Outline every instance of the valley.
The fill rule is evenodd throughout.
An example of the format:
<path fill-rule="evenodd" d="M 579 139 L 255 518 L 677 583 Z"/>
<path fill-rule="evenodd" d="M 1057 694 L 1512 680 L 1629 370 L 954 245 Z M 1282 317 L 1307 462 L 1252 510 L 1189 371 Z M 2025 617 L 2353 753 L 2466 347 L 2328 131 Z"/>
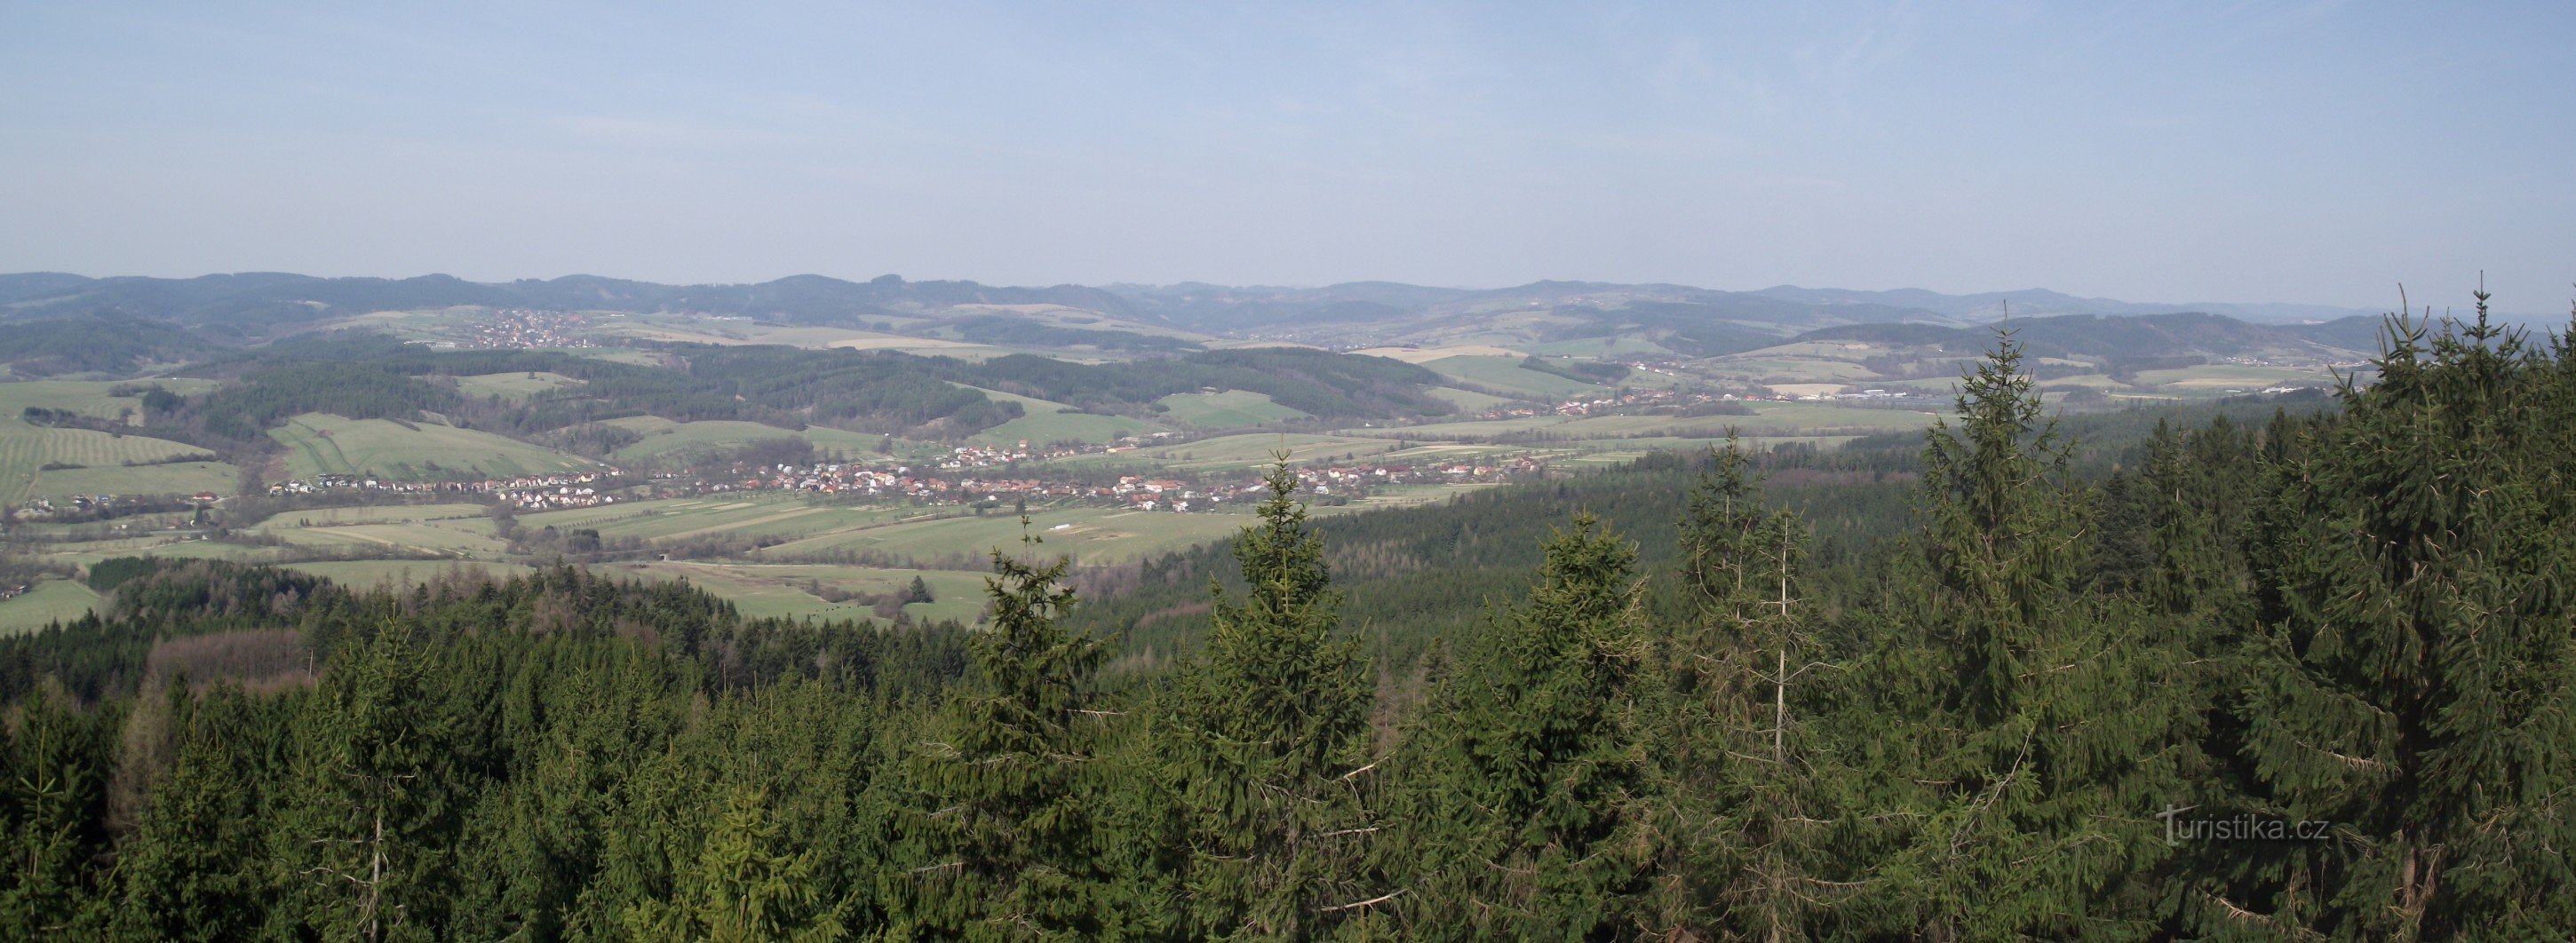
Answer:
<path fill-rule="evenodd" d="M 1754 447 L 1834 448 L 1861 436 L 1915 433 L 1947 413 L 1957 378 L 2007 325 L 2033 351 L 2033 378 L 2057 410 L 2079 414 L 2324 390 L 2363 367 L 2375 336 L 2351 324 L 2259 324 L 2203 313 L 2031 313 L 2048 301 L 1907 296 L 1911 305 L 1656 286 L 1547 283 L 1482 293 L 1364 283 L 1311 290 L 997 289 L 973 284 L 800 278 L 764 286 L 644 286 L 583 293 L 585 308 L 545 283 L 426 283 L 378 293 L 413 303 L 381 309 L 317 279 L 255 290 L 340 298 L 245 322 L 167 290 L 154 295 L 157 348 L 130 368 L 57 371 L 61 357 L 11 363 L 51 377 L 0 382 L 0 490 L 11 558 L 39 590 L 0 602 L 0 631 L 30 629 L 84 610 L 98 598 L 77 584 L 91 562 L 136 555 L 270 562 L 342 581 L 418 583 L 457 567 L 504 573 L 571 559 L 637 578 L 689 582 L 758 615 L 887 621 L 978 617 L 949 603 L 883 603 L 885 585 L 919 576 L 969 597 L 989 552 L 1032 537 L 1085 568 L 1109 570 L 1234 535 L 1263 469 L 1284 456 L 1320 514 L 1437 503 L 1493 484 L 1576 475 L 1666 451 L 1701 452 L 1735 434 Z M 97 330 L 58 313 L 103 296 L 53 278 L 38 291 L 0 275 L 0 313 L 18 331 Z M 241 294 L 200 284 L 209 305 L 241 311 Z"/>

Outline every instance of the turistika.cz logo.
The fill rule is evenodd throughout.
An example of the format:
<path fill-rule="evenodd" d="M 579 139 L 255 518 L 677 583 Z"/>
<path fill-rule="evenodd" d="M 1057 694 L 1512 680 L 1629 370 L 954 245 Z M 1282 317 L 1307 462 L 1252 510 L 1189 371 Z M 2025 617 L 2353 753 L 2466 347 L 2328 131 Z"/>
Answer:
<path fill-rule="evenodd" d="M 2164 811 L 2155 814 L 2165 825 L 2165 840 L 2169 846 L 2176 846 L 2186 841 L 2313 841 L 2326 838 L 2333 823 L 2320 821 L 2297 821 L 2246 814 L 2222 817 L 2187 817 L 2183 814 L 2199 807 L 2175 807 L 2169 804 Z"/>

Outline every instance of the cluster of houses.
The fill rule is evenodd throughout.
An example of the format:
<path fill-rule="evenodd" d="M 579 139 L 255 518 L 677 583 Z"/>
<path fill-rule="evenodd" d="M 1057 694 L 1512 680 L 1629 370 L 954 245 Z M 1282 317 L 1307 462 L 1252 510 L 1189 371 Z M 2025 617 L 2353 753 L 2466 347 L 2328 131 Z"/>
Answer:
<path fill-rule="evenodd" d="M 651 478 L 658 491 L 696 493 L 768 490 L 907 499 L 929 503 L 973 503 L 983 501 L 1048 501 L 1083 499 L 1115 504 L 1143 511 L 1205 511 L 1226 503 L 1256 500 L 1267 495 L 1263 479 L 1251 470 L 1239 481 L 1207 486 L 1170 478 L 1124 475 L 1112 483 L 1081 483 L 1032 477 L 946 477 L 910 467 L 823 463 L 811 466 L 773 465 L 732 481 L 688 478 L 676 473 L 657 473 Z M 1431 464 L 1365 463 L 1296 469 L 1301 491 L 1323 496 L 1362 496 L 1375 487 L 1398 484 L 1492 481 L 1538 472 L 1543 467 L 1537 460 L 1524 455 L 1504 462 Z M 943 460 L 938 471 L 952 471 L 964 466 Z"/>
<path fill-rule="evenodd" d="M 454 347 L 466 349 L 540 349 L 585 348 L 596 345 L 583 331 L 589 324 L 582 315 L 565 312 L 517 309 L 504 309 L 496 312 L 494 321 L 476 326 L 469 338 L 453 343 Z"/>
<path fill-rule="evenodd" d="M 269 496 L 310 495 L 337 490 L 353 490 L 405 495 L 467 494 L 489 496 L 522 510 L 552 510 L 591 507 L 615 502 L 607 480 L 621 474 L 614 468 L 601 471 L 533 475 L 476 481 L 396 482 L 351 475 L 326 474 L 309 481 L 298 479 L 269 485 Z"/>
<path fill-rule="evenodd" d="M 969 445 L 952 448 L 950 456 L 940 460 L 938 468 L 950 471 L 1003 466 L 1021 461 L 1058 459 L 1090 454 L 1118 454 L 1132 451 L 1157 441 L 1173 438 L 1173 433 L 1165 431 L 1139 436 L 1121 436 L 1109 445 L 1068 443 L 1034 450 L 1027 440 L 1019 440 L 1015 447 Z"/>

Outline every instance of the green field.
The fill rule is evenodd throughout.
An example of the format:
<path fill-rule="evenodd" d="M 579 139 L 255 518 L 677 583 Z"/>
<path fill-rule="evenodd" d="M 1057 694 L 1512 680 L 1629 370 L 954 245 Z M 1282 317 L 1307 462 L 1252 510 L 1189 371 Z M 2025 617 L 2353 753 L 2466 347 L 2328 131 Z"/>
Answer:
<path fill-rule="evenodd" d="M 2247 392 L 2278 384 L 2325 386 L 2334 383 L 2331 373 L 2325 368 L 2264 367 L 2227 364 L 2207 364 L 2198 366 L 2168 370 L 2140 371 L 2135 378 L 2139 387 L 2168 387 L 2178 391 L 2194 391 L 2220 393 L 2227 389 L 2240 389 Z"/>
<path fill-rule="evenodd" d="M 1144 435 L 1165 429 L 1161 426 L 1125 416 L 1067 412 L 1039 413 L 1032 412 L 976 434 L 971 441 L 992 445 L 1010 445 L 1024 440 L 1034 448 L 1059 442 L 1076 441 L 1093 444 L 1108 444 L 1123 436 Z"/>
<path fill-rule="evenodd" d="M 229 496 L 238 486 L 238 471 L 234 465 L 217 462 L 186 462 L 135 466 L 108 466 L 40 471 L 22 493 L 24 497 L 45 497 L 60 500 L 76 495 L 139 495 L 182 496 L 205 492 Z"/>
<path fill-rule="evenodd" d="M 720 535 L 742 538 L 767 536 L 797 538 L 838 530 L 879 525 L 940 513 L 903 504 L 853 505 L 811 502 L 794 495 L 744 494 L 739 497 L 718 496 L 633 503 L 523 515 L 518 518 L 521 528 L 594 529 L 605 539 L 679 540 Z M 947 509 L 949 513 L 963 513 L 965 509 Z"/>
<path fill-rule="evenodd" d="M 1278 404 L 1269 395 L 1248 391 L 1234 390 L 1225 392 L 1175 394 L 1161 398 L 1158 402 L 1168 410 L 1162 415 L 1173 421 L 1205 429 L 1230 429 L 1262 426 L 1313 417 L 1308 413 Z"/>
<path fill-rule="evenodd" d="M 254 529 L 319 526 L 368 523 L 398 523 L 487 516 L 489 509 L 485 505 L 462 503 L 444 503 L 424 505 L 380 505 L 305 509 L 279 513 L 254 525 Z"/>
<path fill-rule="evenodd" d="M 382 480 L 405 482 L 460 480 L 594 470 L 599 466 L 589 460 L 486 433 L 431 423 L 404 424 L 384 419 L 354 420 L 327 414 L 305 413 L 268 433 L 286 449 L 289 476 L 306 480 L 326 474 L 373 475 Z"/>
<path fill-rule="evenodd" d="M 743 616 L 863 620 L 874 618 L 871 606 L 855 601 L 835 603 L 807 592 L 809 582 L 854 593 L 891 594 L 919 577 L 932 588 L 935 602 L 906 605 L 905 611 L 912 618 L 931 621 L 951 619 L 971 624 L 984 607 L 982 571 L 890 569 L 817 565 L 658 561 L 654 562 L 602 564 L 596 571 L 606 576 L 663 581 L 681 580 L 731 602 Z"/>
<path fill-rule="evenodd" d="M 1756 415 L 1681 417 L 1645 415 L 1552 416 L 1430 424 L 1377 433 L 1424 439 L 1475 439 L 1543 433 L 1561 439 L 1608 439 L 1648 436 L 1690 439 L 1721 438 L 1732 428 L 1749 435 L 1784 436 L 1830 436 L 1919 429 L 1929 425 L 1936 415 L 1927 411 L 1866 408 L 1826 404 L 1761 402 L 1754 405 Z"/>
<path fill-rule="evenodd" d="M 882 439 L 878 436 L 816 426 L 797 431 L 746 421 L 702 421 L 682 423 L 651 415 L 612 420 L 605 424 L 627 429 L 643 435 L 643 440 L 613 452 L 610 457 L 619 462 L 673 464 L 684 463 L 692 457 L 729 452 L 755 441 L 793 437 L 809 441 L 820 453 L 838 452 L 850 458 L 872 454 Z"/>
<path fill-rule="evenodd" d="M 744 617 L 841 620 L 866 620 L 873 617 L 869 607 L 858 602 L 834 603 L 813 595 L 796 585 L 803 582 L 762 573 L 757 566 L 674 561 L 608 563 L 594 567 L 594 571 L 606 577 L 664 582 L 680 581 L 731 602 Z"/>
<path fill-rule="evenodd" d="M 507 554 L 508 546 L 493 534 L 493 522 L 486 518 L 461 518 L 434 522 L 353 524 L 327 526 L 266 528 L 260 532 L 295 546 L 342 553 L 423 552 L 463 558 L 493 559 Z"/>
<path fill-rule="evenodd" d="M 1033 509 L 1029 515 L 1034 533 L 1042 539 L 1041 553 L 1069 555 L 1086 564 L 1116 562 L 1179 549 L 1233 535 L 1253 519 L 1235 514 L 1146 512 L 1099 508 Z M 903 558 L 934 560 L 959 556 L 979 557 L 996 548 L 1017 552 L 1023 531 L 1018 517 L 1007 513 L 898 524 L 822 534 L 758 551 L 758 557 L 781 558 L 803 554 L 872 551 Z"/>
<path fill-rule="evenodd" d="M 1608 388 L 1602 385 L 1582 382 L 1522 367 L 1520 358 L 1497 356 L 1459 356 L 1430 361 L 1421 365 L 1440 374 L 1458 378 L 1477 385 L 1545 400 L 1553 400 L 1580 394 L 1598 393 Z"/>
<path fill-rule="evenodd" d="M 16 634 L 40 629 L 54 622 L 70 622 L 90 611 L 100 597 L 83 584 L 66 580 L 48 580 L 37 584 L 26 594 L 0 602 L 0 634 Z"/>
<path fill-rule="evenodd" d="M 83 429 L 40 427 L 27 424 L 14 412 L 0 416 L 0 502 L 16 503 L 39 497 L 65 498 L 78 494 L 154 495 L 189 494 L 206 490 L 228 495 L 236 486 L 236 471 L 231 465 L 214 462 L 126 465 L 161 461 L 175 457 L 208 454 L 203 449 L 168 440 Z M 47 464 L 83 466 L 43 470 Z"/>
<path fill-rule="evenodd" d="M 1427 391 L 1432 395 L 1455 405 L 1468 414 L 1478 413 L 1515 401 L 1503 397 L 1446 387 L 1437 387 Z"/>
<path fill-rule="evenodd" d="M 1197 471 L 1234 471 L 1270 465 L 1276 451 L 1287 449 L 1292 464 L 1349 454 L 1365 457 L 1390 450 L 1396 445 L 1392 437 L 1409 429 L 1394 429 L 1363 436 L 1349 430 L 1333 435 L 1294 433 L 1250 433 L 1147 448 L 1115 454 L 1093 454 L 1058 460 L 1057 464 L 1065 467 L 1150 470 L 1164 468 Z"/>
<path fill-rule="evenodd" d="M 571 386 L 582 385 L 585 381 L 549 372 L 517 372 L 455 377 L 460 394 L 477 399 L 496 397 L 506 400 L 523 399 L 540 393 Z"/>
<path fill-rule="evenodd" d="M 109 396 L 110 389 L 129 383 L 99 381 L 26 380 L 0 383 L 0 417 L 15 419 L 28 407 L 70 411 L 113 420 L 122 416 L 132 419 L 140 410 L 139 398 Z M 183 395 L 202 392 L 215 386 L 215 381 L 189 379 L 156 379 L 136 382 L 141 385 L 156 385 Z"/>

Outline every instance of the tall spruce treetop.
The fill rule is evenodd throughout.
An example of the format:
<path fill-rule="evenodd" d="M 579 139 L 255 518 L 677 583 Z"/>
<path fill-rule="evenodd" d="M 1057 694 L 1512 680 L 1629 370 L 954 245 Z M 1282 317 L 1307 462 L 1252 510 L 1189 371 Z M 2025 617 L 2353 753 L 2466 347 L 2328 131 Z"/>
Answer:
<path fill-rule="evenodd" d="M 914 932 L 949 937 L 1087 936 L 1100 934 L 1106 880 L 1085 795 L 1098 742 L 1098 720 L 1088 712 L 1102 649 L 1097 639 L 1065 629 L 1058 618 L 1075 601 L 1074 589 L 1060 584 L 1070 559 L 1035 565 L 995 552 L 987 587 L 992 627 L 972 640 L 973 661 L 983 684 L 952 699 L 933 739 L 914 755 L 908 771 L 933 810 L 914 821 L 929 862 L 913 874 L 905 920 Z"/>
<path fill-rule="evenodd" d="M 1732 435 L 1723 450 L 1714 450 L 1679 523 L 1683 582 L 1692 590 L 1694 625 L 1672 638 L 1664 661 L 1673 697 L 1668 747 L 1658 752 L 1667 770 L 1669 831 L 1680 863 L 1664 870 L 1677 885 L 1668 925 L 1710 927 L 1732 936 L 1783 939 L 1804 935 L 1808 914 L 1850 882 L 1824 879 L 1823 828 L 1839 786 L 1805 747 L 1808 730 L 1792 709 L 1810 672 L 1841 667 L 1811 660 L 1817 649 L 1806 636 L 1800 574 L 1806 546 L 1805 527 L 1793 510 L 1766 511 L 1748 457 Z"/>
<path fill-rule="evenodd" d="M 2567 430 L 2576 423 L 2563 345 L 2556 364 L 2488 321 L 2482 291 L 2476 321 L 2429 337 L 2423 323 L 2396 317 L 2375 385 L 2342 390 L 2343 413 L 2269 471 L 2272 493 L 2256 525 L 2260 631 L 2249 641 L 2246 750 L 2269 795 L 2268 813 L 2289 820 L 2334 823 L 2328 839 L 2294 844 L 2269 882 L 2204 901 L 2209 925 L 2380 938 L 2565 938 L 2576 926 L 2576 878 L 2566 854 L 2576 843 L 2576 626 L 2576 459 Z"/>
<path fill-rule="evenodd" d="M 1457 674 L 1438 697 L 1430 731 L 1437 747 L 1431 796 L 1420 814 L 1439 816 L 1437 827 L 1414 826 L 1419 864 L 1412 884 L 1426 892 L 1412 907 L 1413 932 L 1426 936 L 1498 939 L 1590 939 L 1640 935 L 1657 927 L 1648 900 L 1658 840 L 1652 826 L 1654 789 L 1644 699 L 1654 667 L 1640 607 L 1634 548 L 1585 516 L 1551 538 L 1529 599 L 1516 610 L 1491 616 Z"/>
<path fill-rule="evenodd" d="M 2143 936 L 2155 920 L 2153 888 L 2135 876 L 2164 854 L 2148 816 L 2174 792 L 2174 718 L 2186 708 L 2160 686 L 2171 653 L 2143 643 L 2131 610 L 2077 593 L 2083 561 L 2082 496 L 2068 471 L 2069 448 L 2046 417 L 2033 379 L 2021 372 L 2022 348 L 2007 334 L 1962 386 L 1957 427 L 1944 420 L 1928 435 L 1919 508 L 1923 523 L 1894 604 L 1912 632 L 1899 634 L 1872 669 L 1883 731 L 1878 762 L 1903 766 L 1915 792 L 1904 808 L 1881 813 L 1916 829 L 1911 844 L 1885 866 L 1858 923 L 1943 937 Z"/>
<path fill-rule="evenodd" d="M 1196 935 L 1314 935 L 1323 927 L 1358 914 L 1342 905 L 1377 896 L 1348 864 L 1364 858 L 1367 813 L 1362 796 L 1374 693 L 1356 642 L 1339 632 L 1338 595 L 1330 590 L 1321 537 L 1308 528 L 1305 507 L 1293 499 L 1299 480 L 1282 455 L 1268 475 L 1269 498 L 1258 509 L 1260 524 L 1246 529 L 1234 546 L 1246 589 L 1239 600 L 1212 586 L 1211 627 L 1202 657 L 1175 685 L 1161 737 L 1183 806 L 1191 854 L 1186 879 L 1190 932 Z"/>
<path fill-rule="evenodd" d="M 2038 644 L 2037 628 L 2064 608 L 2078 556 L 2073 502 L 2066 500 L 2069 449 L 2045 414 L 2034 378 L 2022 372 L 2023 348 L 2006 333 L 1957 394 L 1957 429 L 1946 419 L 1937 421 L 1923 454 L 1926 523 L 1922 558 L 1937 589 L 1929 598 L 1936 619 L 1952 627 L 1963 676 L 1962 706 L 1981 721 L 1993 722 L 2012 710 Z"/>

